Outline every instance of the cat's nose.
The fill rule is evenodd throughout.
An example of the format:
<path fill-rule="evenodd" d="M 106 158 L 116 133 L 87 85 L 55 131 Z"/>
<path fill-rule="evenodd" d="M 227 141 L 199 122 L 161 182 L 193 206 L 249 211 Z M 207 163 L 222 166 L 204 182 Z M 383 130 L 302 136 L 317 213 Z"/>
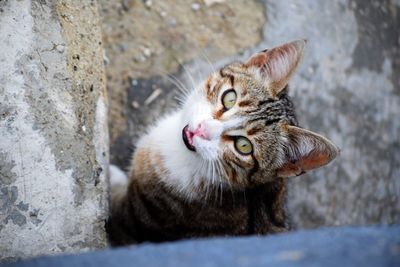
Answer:
<path fill-rule="evenodd" d="M 207 140 L 211 140 L 219 137 L 222 132 L 223 127 L 221 122 L 214 120 L 205 120 L 201 122 L 193 133 L 193 136 L 197 136 L 203 139 Z"/>
<path fill-rule="evenodd" d="M 199 123 L 198 127 L 193 131 L 193 137 L 196 136 L 200 137 L 201 138 L 206 140 L 210 140 L 210 135 L 205 122 L 204 120 L 203 122 Z"/>

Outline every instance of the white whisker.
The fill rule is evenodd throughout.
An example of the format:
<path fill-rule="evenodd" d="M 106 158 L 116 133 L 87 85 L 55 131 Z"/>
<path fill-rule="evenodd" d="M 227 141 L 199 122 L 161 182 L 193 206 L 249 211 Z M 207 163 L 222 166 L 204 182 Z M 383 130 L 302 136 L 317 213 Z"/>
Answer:
<path fill-rule="evenodd" d="M 194 90 L 196 88 L 196 84 L 193 78 L 193 77 L 185 65 L 180 62 L 175 56 L 173 56 L 174 60 L 183 68 L 186 74 L 190 80 L 192 84 Z"/>
<path fill-rule="evenodd" d="M 199 50 L 201 53 L 203 58 L 205 59 L 212 70 L 214 72 L 216 72 L 216 68 L 215 67 L 210 60 L 205 51 L 205 50 L 196 43 L 193 44 L 196 46 L 197 50 Z"/>
<path fill-rule="evenodd" d="M 175 96 L 174 98 L 182 105 L 184 104 L 188 97 L 190 93 L 188 89 L 185 86 L 178 78 L 171 74 L 169 74 L 161 70 L 158 71 L 163 72 L 165 73 L 160 74 L 170 82 L 175 85 L 181 95 Z"/>

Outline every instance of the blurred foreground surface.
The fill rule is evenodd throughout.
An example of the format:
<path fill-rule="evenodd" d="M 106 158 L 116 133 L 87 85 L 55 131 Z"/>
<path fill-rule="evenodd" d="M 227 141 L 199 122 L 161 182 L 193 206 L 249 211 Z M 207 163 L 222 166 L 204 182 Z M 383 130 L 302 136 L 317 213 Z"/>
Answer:
<path fill-rule="evenodd" d="M 199 266 L 239 266 L 243 267 L 272 266 L 297 266 L 301 267 L 322 266 L 326 267 L 349 266 L 378 267 L 400 266 L 400 225 L 390 227 L 365 227 L 331 228 L 309 231 L 301 231 L 264 237 L 228 238 L 167 243 L 159 245 L 147 244 L 113 250 L 108 250 L 78 255 L 47 257 L 6 265 L 8 267 L 39 267 L 56 266 L 60 267 L 67 266 L 81 267 L 102 266 L 112 267 L 137 266 L 162 266 L 169 267 L 190 266 L 194 267 Z"/>
<path fill-rule="evenodd" d="M 297 116 L 302 126 L 325 135 L 341 148 L 341 155 L 329 165 L 321 169 L 291 180 L 288 202 L 294 225 L 299 228 L 310 228 L 327 225 L 370 224 L 391 224 L 400 222 L 400 71 L 399 29 L 400 1 L 335 0 L 331 1 L 279 1 L 222 1 L 209 5 L 205 3 L 218 1 L 169 1 L 167 5 L 156 2 L 123 1 L 126 5 L 115 2 L 112 9 L 103 10 L 104 45 L 109 62 L 106 66 L 111 110 L 110 116 L 111 162 L 126 169 L 136 141 L 147 126 L 176 105 L 174 97 L 179 94 L 171 81 L 161 74 L 172 74 L 187 84 L 191 84 L 189 74 L 196 82 L 203 79 L 213 70 L 205 57 L 208 56 L 217 68 L 236 59 L 244 60 L 253 53 L 298 38 L 308 38 L 308 43 L 304 59 L 298 71 L 290 83 L 290 92 L 297 108 Z M 142 19 L 153 18 L 146 21 L 149 29 L 159 29 L 131 36 L 124 28 L 134 28 L 143 25 Z M 129 59 L 136 64 L 127 65 L 120 60 L 121 56 L 134 57 L 128 51 L 134 47 L 137 58 Z M 237 25 L 245 25 L 245 33 L 236 32 Z M 184 68 L 176 69 L 179 62 L 186 63 Z M 180 8 L 171 8 L 176 3 Z M 252 27 L 246 25 L 250 20 Z"/>

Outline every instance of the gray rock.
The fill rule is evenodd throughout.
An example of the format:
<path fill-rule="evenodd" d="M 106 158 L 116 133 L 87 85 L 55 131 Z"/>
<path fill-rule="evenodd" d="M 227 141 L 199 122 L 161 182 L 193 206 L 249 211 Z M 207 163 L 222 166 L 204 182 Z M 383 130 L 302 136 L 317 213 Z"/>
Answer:
<path fill-rule="evenodd" d="M 264 42 L 257 48 L 262 48 L 297 38 L 307 38 L 309 42 L 300 71 L 292 82 L 291 92 L 297 108 L 297 113 L 301 125 L 328 136 L 341 148 L 341 155 L 330 165 L 301 177 L 292 179 L 290 188 L 288 201 L 294 224 L 301 229 L 326 225 L 370 224 L 391 224 L 400 222 L 400 137 L 400 106 L 400 76 L 399 23 L 398 16 L 400 9 L 389 1 L 338 1 L 287 1 L 283 2 L 265 1 L 268 19 L 264 28 Z"/>
<path fill-rule="evenodd" d="M 21 258 L 44 254 L 52 254 L 60 252 L 75 252 L 104 247 L 106 243 L 104 224 L 107 214 L 107 187 L 106 178 L 108 158 L 107 104 L 105 91 L 102 42 L 96 1 L 37 1 L 1 1 L 0 30 L 1 41 L 0 67 L 0 260 Z"/>

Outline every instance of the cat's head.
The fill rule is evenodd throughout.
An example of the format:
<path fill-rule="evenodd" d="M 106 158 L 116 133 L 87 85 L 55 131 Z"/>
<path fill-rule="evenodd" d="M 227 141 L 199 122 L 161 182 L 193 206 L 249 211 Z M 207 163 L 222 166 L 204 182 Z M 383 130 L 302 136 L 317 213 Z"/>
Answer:
<path fill-rule="evenodd" d="M 326 165 L 338 155 L 338 149 L 331 141 L 320 135 L 298 127 L 292 103 L 287 94 L 287 84 L 300 62 L 306 41 L 299 40 L 270 49 L 262 51 L 254 55 L 245 63 L 232 63 L 211 74 L 206 81 L 189 95 L 183 107 L 183 120 L 186 125 L 182 131 L 183 142 L 191 153 L 196 153 L 198 160 L 208 163 L 206 172 L 216 172 L 234 187 L 245 187 L 265 183 L 280 177 L 298 176 L 310 170 Z"/>

